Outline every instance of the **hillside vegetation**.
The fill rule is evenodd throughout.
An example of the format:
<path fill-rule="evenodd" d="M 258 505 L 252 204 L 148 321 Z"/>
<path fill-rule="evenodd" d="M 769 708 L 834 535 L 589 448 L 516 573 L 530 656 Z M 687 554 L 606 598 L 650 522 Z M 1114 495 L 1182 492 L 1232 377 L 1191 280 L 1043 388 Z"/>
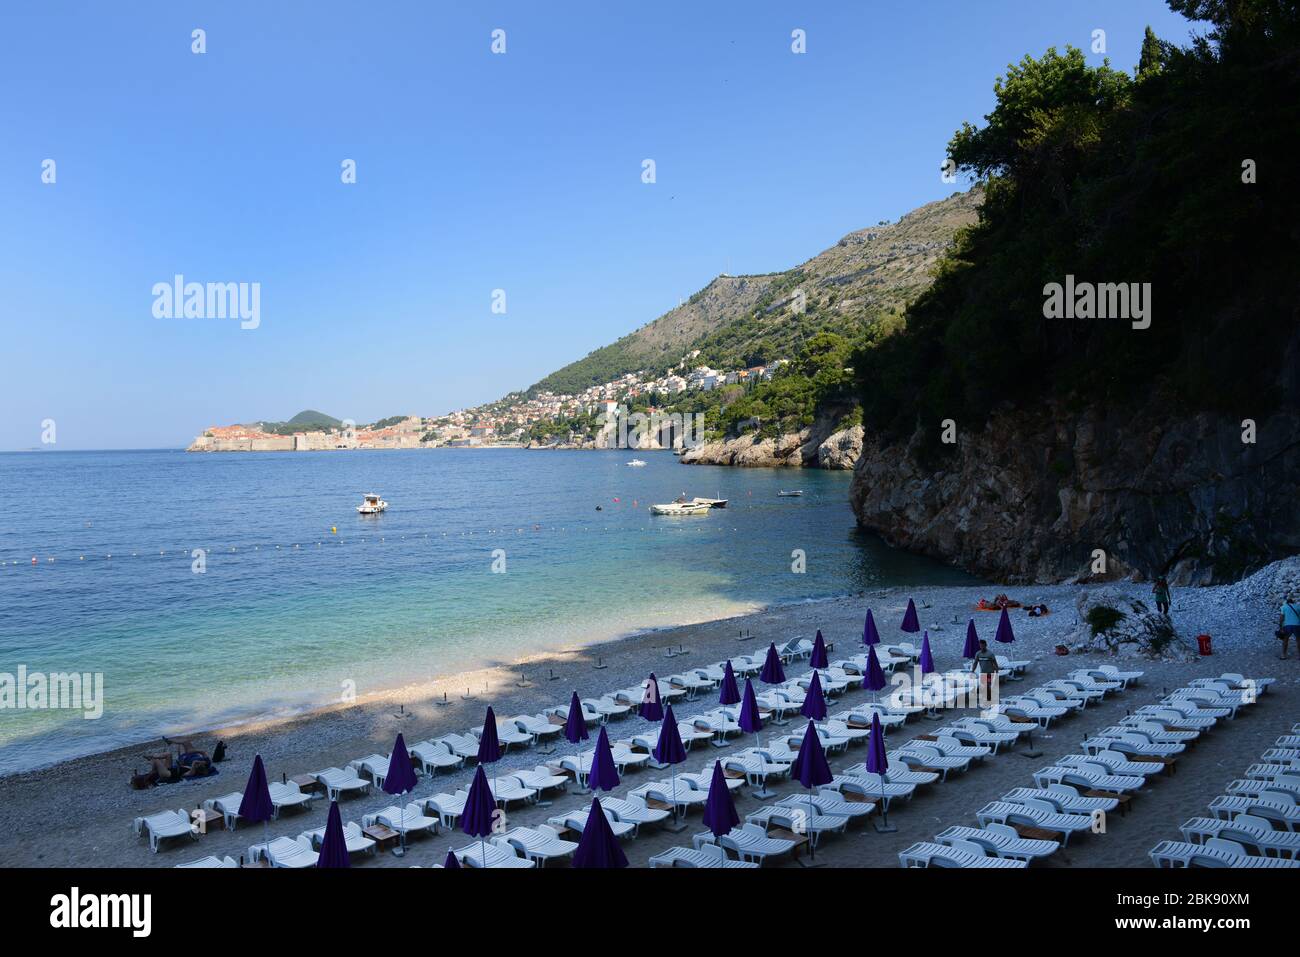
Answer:
<path fill-rule="evenodd" d="M 1148 33 L 1134 75 L 1105 64 L 1091 67 L 1077 48 L 1025 58 L 996 82 L 996 106 L 980 128 L 965 124 L 949 142 L 949 156 L 986 191 L 976 224 L 962 232 L 934 282 L 906 311 L 903 331 L 858 350 L 852 359 L 866 426 L 891 442 L 919 431 L 931 463 L 956 448 L 939 444 L 942 420 L 952 418 L 968 431 L 978 429 L 998 406 L 1026 407 L 1059 398 L 1071 407 L 1134 404 L 1160 387 L 1179 407 L 1260 418 L 1277 406 L 1279 373 L 1296 362 L 1284 349 L 1297 324 L 1297 195 L 1292 174 L 1300 132 L 1300 24 L 1296 0 L 1169 0 L 1170 8 L 1213 25 L 1208 35 L 1181 49 Z M 1067 277 L 1097 283 L 1151 283 L 1151 327 L 1137 330 L 1125 319 L 1045 319 L 1044 286 Z"/>

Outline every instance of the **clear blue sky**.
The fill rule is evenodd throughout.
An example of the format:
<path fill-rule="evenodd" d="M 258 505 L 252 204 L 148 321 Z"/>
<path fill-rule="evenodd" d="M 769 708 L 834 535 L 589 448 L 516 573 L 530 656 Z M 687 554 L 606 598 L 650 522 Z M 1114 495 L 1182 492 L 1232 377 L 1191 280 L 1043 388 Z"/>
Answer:
<path fill-rule="evenodd" d="M 993 79 L 1021 55 L 1071 43 L 1088 50 L 1093 29 L 1104 28 L 1111 63 L 1132 70 L 1146 23 L 1167 39 L 1185 41 L 1190 25 L 1158 0 L 791 3 L 743 1 L 629 3 L 220 2 L 5 4 L 0 25 L 0 282 L 3 286 L 0 449 L 39 446 L 42 419 L 55 419 L 59 449 L 180 446 L 207 425 L 289 416 L 307 407 L 362 421 L 399 413 L 435 414 L 499 397 L 651 320 L 719 274 L 787 269 L 855 230 L 949 194 L 937 171 L 953 129 L 991 109 Z M 231 321 L 154 318 L 152 287 L 179 272 L 190 280 L 260 282 L 261 327 L 246 331 Z M 340 163 L 357 160 L 358 184 L 340 183 Z M 506 29 L 507 54 L 490 53 L 492 29 Z M 790 52 L 792 29 L 807 30 L 807 54 Z M 191 29 L 207 30 L 207 53 L 191 53 Z M 641 184 L 642 159 L 656 160 L 658 183 Z M 492 289 L 507 291 L 507 314 L 490 312 Z M 41 184 L 41 162 L 57 161 L 57 184 Z"/>

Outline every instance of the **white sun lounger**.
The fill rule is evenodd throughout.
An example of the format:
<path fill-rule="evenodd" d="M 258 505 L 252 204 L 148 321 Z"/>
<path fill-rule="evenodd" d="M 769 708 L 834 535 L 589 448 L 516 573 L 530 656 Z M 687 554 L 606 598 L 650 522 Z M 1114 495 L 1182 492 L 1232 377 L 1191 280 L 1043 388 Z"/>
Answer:
<path fill-rule="evenodd" d="M 997 754 L 1001 748 L 1013 746 L 1018 738 L 1017 734 L 1010 732 L 994 732 L 983 728 L 960 725 L 954 725 L 938 728 L 934 735 L 940 739 L 949 739 L 955 744 L 981 747 L 993 754 Z"/>
<path fill-rule="evenodd" d="M 1218 718 L 1211 714 L 1197 714 L 1195 708 L 1177 709 L 1164 705 L 1147 705 L 1137 709 L 1132 717 L 1136 717 L 1159 721 L 1166 726 L 1181 730 L 1195 730 L 1201 732 L 1211 730 L 1217 723 Z"/>
<path fill-rule="evenodd" d="M 1029 800 L 1045 801 L 1053 806 L 1059 813 L 1076 813 L 1091 814 L 1098 811 L 1109 812 L 1115 810 L 1119 803 L 1119 799 L 1112 797 L 1088 797 L 1080 795 L 1077 789 L 1069 785 L 1055 784 L 1045 788 L 1015 788 L 1003 795 L 1003 800 L 1020 803 Z"/>
<path fill-rule="evenodd" d="M 175 865 L 176 868 L 230 869 L 235 869 L 240 866 L 235 859 L 227 855 L 223 858 L 212 856 L 205 857 L 195 861 Z"/>
<path fill-rule="evenodd" d="M 1126 756 L 1113 751 L 1103 750 L 1090 755 L 1067 755 L 1058 759 L 1057 764 L 1068 766 L 1089 767 L 1099 765 L 1107 769 L 1109 773 L 1128 776 L 1151 776 L 1163 772 L 1164 764 L 1148 761 L 1133 761 Z"/>
<path fill-rule="evenodd" d="M 464 757 L 454 753 L 444 742 L 422 741 L 409 748 L 409 754 L 417 760 L 424 774 L 431 775 L 439 769 L 451 769 L 463 767 L 465 761 Z"/>
<path fill-rule="evenodd" d="M 368 756 L 350 761 L 348 767 L 359 775 L 368 776 L 374 785 L 382 789 L 383 781 L 388 772 L 391 757 L 377 753 Z"/>
<path fill-rule="evenodd" d="M 1221 796 L 1214 799 L 1208 807 L 1212 815 L 1222 819 L 1231 820 L 1242 813 L 1265 819 L 1290 831 L 1300 830 L 1300 805 L 1285 803 L 1284 796 L 1274 792 L 1261 795 L 1239 796 Z"/>
<path fill-rule="evenodd" d="M 518 715 L 510 719 L 518 729 L 533 736 L 534 740 L 540 740 L 560 734 L 563 730 L 563 725 L 550 722 L 545 715 L 539 714 L 535 715 Z"/>
<path fill-rule="evenodd" d="M 780 856 L 792 852 L 796 842 L 785 839 L 767 837 L 764 828 L 754 824 L 742 823 L 720 837 L 716 843 L 724 849 L 735 853 L 740 860 L 752 861 L 761 865 L 767 858 Z"/>
<path fill-rule="evenodd" d="M 900 865 L 906 868 L 926 867 L 979 868 L 1023 868 L 1028 865 L 1022 859 L 992 857 L 987 855 L 982 847 L 972 844 L 966 847 L 930 842 L 917 842 L 899 853 Z"/>
<path fill-rule="evenodd" d="M 994 714 L 983 714 L 961 718 L 952 723 L 952 727 L 964 728 L 987 731 L 994 734 L 1010 734 L 1017 737 L 1031 733 L 1038 723 L 1032 720 L 1020 721 L 1014 721 L 1006 714 L 998 713 Z"/>
<path fill-rule="evenodd" d="M 375 841 L 366 837 L 357 823 L 349 821 L 343 823 L 343 831 L 346 848 L 349 853 L 373 852 L 376 845 Z M 302 832 L 300 836 L 308 841 L 318 853 L 323 842 L 326 828 L 322 827 Z"/>
<path fill-rule="evenodd" d="M 650 858 L 649 863 L 650 868 L 667 867 L 719 868 L 756 868 L 760 865 L 751 861 L 732 860 L 727 857 L 724 849 L 716 845 L 704 845 L 697 849 L 674 847 Z"/>
<path fill-rule="evenodd" d="M 281 837 L 267 843 L 251 845 L 248 850 L 250 861 L 257 861 L 267 857 L 273 868 L 299 869 L 316 866 L 319 859 L 319 852 L 312 848 L 311 842 L 301 837 L 297 838 Z"/>
<path fill-rule="evenodd" d="M 474 735 L 466 733 L 449 733 L 433 740 L 433 742 L 445 744 L 453 753 L 467 760 L 477 760 L 479 748 L 479 741 Z"/>
<path fill-rule="evenodd" d="M 537 867 L 544 867 L 548 861 L 571 857 L 578 847 L 576 842 L 561 839 L 555 829 L 546 825 L 540 825 L 536 827 L 517 827 L 493 839 L 498 844 L 504 842 L 512 847 L 521 856 L 536 863 Z"/>
<path fill-rule="evenodd" d="M 440 793 L 425 799 L 423 806 L 425 811 L 434 813 L 439 817 L 443 825 L 449 829 L 454 829 L 458 820 L 463 813 L 468 796 L 467 790 L 459 790 L 454 794 Z"/>
<path fill-rule="evenodd" d="M 364 794 L 368 794 L 371 788 L 371 783 L 360 777 L 354 772 L 346 772 L 336 767 L 331 767 L 315 773 L 311 775 L 326 788 L 328 801 L 337 801 L 342 794 L 354 791 Z"/>
<path fill-rule="evenodd" d="M 641 825 L 660 823 L 670 817 L 670 812 L 660 808 L 650 808 L 643 799 L 633 797 L 626 799 L 606 797 L 601 800 L 602 807 L 606 814 L 607 819 L 611 817 L 618 821 L 631 824 L 634 826 L 633 837 L 638 836 Z"/>
<path fill-rule="evenodd" d="M 1041 788 L 1059 783 L 1087 789 L 1115 793 L 1135 792 L 1143 787 L 1146 779 L 1141 776 L 1112 774 L 1103 766 L 1075 766 L 1056 765 L 1043 768 L 1033 774 L 1036 785 Z"/>
<path fill-rule="evenodd" d="M 238 809 L 243 799 L 243 792 L 233 792 L 214 798 L 203 800 L 203 807 L 207 810 L 217 811 L 222 814 L 224 826 L 228 830 L 234 831 L 239 816 Z"/>
<path fill-rule="evenodd" d="M 607 720 L 611 718 L 623 718 L 631 712 L 631 705 L 616 702 L 613 698 L 607 696 L 596 699 L 582 699 L 583 706 L 599 713 Z"/>
<path fill-rule="evenodd" d="M 816 848 L 823 833 L 842 833 L 846 830 L 849 818 L 845 816 L 824 813 L 806 799 L 801 806 L 793 803 L 766 805 L 746 815 L 746 822 L 763 827 L 765 835 L 773 826 L 807 836 L 811 847 Z"/>
<path fill-rule="evenodd" d="M 684 784 L 693 788 L 707 793 L 712 783 L 713 771 L 710 769 L 697 772 L 680 772 L 675 776 L 678 784 Z M 724 774 L 724 782 L 729 791 L 739 789 L 745 782 L 743 778 L 728 776 Z"/>
<path fill-rule="evenodd" d="M 544 765 L 538 765 L 532 771 L 522 770 L 511 771 L 510 775 L 524 787 L 535 791 L 539 794 L 552 789 L 563 790 L 567 789 L 569 778 L 554 774 Z"/>
<path fill-rule="evenodd" d="M 1081 745 L 1087 753 L 1095 753 L 1108 750 L 1132 756 L 1172 757 L 1183 752 L 1186 748 L 1181 744 L 1153 743 L 1139 735 L 1129 732 L 1106 734 L 1099 733 L 1083 741 Z"/>
<path fill-rule="evenodd" d="M 581 834 L 587 825 L 592 805 L 579 809 L 573 809 L 554 816 L 548 819 L 548 823 L 562 831 L 571 830 Z M 615 820 L 611 820 L 609 815 L 605 817 L 613 834 L 617 839 L 637 831 L 637 825 L 631 822 Z"/>
<path fill-rule="evenodd" d="M 1117 680 L 1126 686 L 1139 683 L 1144 674 L 1144 671 L 1124 671 L 1113 665 L 1098 665 L 1094 670 L 1111 680 Z"/>
<path fill-rule="evenodd" d="M 1248 779 L 1236 779 L 1227 786 L 1226 793 L 1230 795 L 1260 795 L 1272 792 L 1289 795 L 1293 800 L 1300 799 L 1300 774 L 1284 774 L 1268 780 Z"/>
<path fill-rule="evenodd" d="M 1090 830 L 1094 824 L 1091 815 L 1059 813 L 1049 803 L 1033 800 L 1023 802 L 995 801 L 987 804 L 977 812 L 977 820 L 982 827 L 990 823 L 1010 824 L 1022 823 L 1061 834 L 1063 846 L 1072 834 Z"/>
<path fill-rule="evenodd" d="M 739 753 L 723 760 L 724 771 L 743 772 L 748 783 L 755 788 L 763 789 L 770 778 L 778 779 L 788 777 L 791 768 L 790 764 L 770 762 L 760 753 L 750 752 Z"/>
<path fill-rule="evenodd" d="M 529 746 L 533 743 L 534 735 L 521 729 L 512 721 L 497 721 L 497 728 L 498 743 L 502 746 L 503 753 L 508 751 L 511 745 Z M 472 733 L 481 743 L 482 737 L 482 728 L 475 728 Z"/>
<path fill-rule="evenodd" d="M 707 802 L 707 792 L 697 790 L 679 781 L 674 792 L 672 779 L 668 779 L 641 785 L 629 792 L 629 797 L 638 797 L 648 802 L 652 800 L 666 805 L 675 806 L 683 812 L 694 806 L 701 806 Z"/>
<path fill-rule="evenodd" d="M 1276 858 L 1249 856 L 1239 843 L 1213 837 L 1205 844 L 1168 841 L 1162 841 L 1148 853 L 1156 867 L 1215 867 L 1238 868 L 1300 868 L 1300 861 Z"/>
<path fill-rule="evenodd" d="M 362 819 L 363 825 L 368 827 L 376 823 L 380 823 L 401 834 L 409 835 L 422 833 L 437 834 L 439 829 L 439 818 L 425 815 L 419 802 L 413 801 L 404 807 L 390 806 L 371 814 L 364 815 Z"/>
<path fill-rule="evenodd" d="M 849 727 L 869 729 L 871 725 L 873 713 L 877 714 L 883 730 L 888 731 L 901 727 L 906 723 L 908 715 L 902 712 L 894 712 L 883 706 L 860 705 L 853 708 L 842 710 L 830 716 L 834 719 L 843 722 Z"/>
<path fill-rule="evenodd" d="M 1200 730 L 1170 730 L 1158 721 L 1145 719 L 1139 716 L 1130 715 L 1122 719 L 1119 725 L 1111 726 L 1097 733 L 1101 735 L 1129 732 L 1141 735 L 1152 743 L 1167 743 L 1190 744 L 1199 738 Z"/>
<path fill-rule="evenodd" d="M 488 776 L 489 788 L 497 804 L 502 807 L 508 807 L 510 803 L 517 802 L 532 803 L 536 801 L 538 794 L 537 790 L 522 785 L 518 779 L 512 776 L 504 776 L 498 777 Z"/>
<path fill-rule="evenodd" d="M 1003 824 L 989 824 L 982 828 L 963 826 L 952 826 L 934 837 L 937 843 L 948 844 L 954 841 L 965 841 L 982 847 L 986 853 L 999 857 L 1027 861 L 1050 856 L 1060 849 L 1061 845 L 1058 841 L 1027 839 L 1021 838 L 1014 828 Z"/>
<path fill-rule="evenodd" d="M 870 801 L 847 801 L 842 795 L 831 790 L 823 790 L 813 795 L 794 793 L 781 798 L 777 801 L 777 805 L 793 807 L 806 807 L 811 803 L 821 814 L 841 817 L 851 820 L 869 817 L 875 810 L 875 803 Z"/>
<path fill-rule="evenodd" d="M 164 839 L 186 836 L 196 840 L 198 836 L 188 812 L 182 809 L 174 811 L 166 811 L 135 818 L 134 827 L 136 835 L 147 834 L 151 851 L 157 853 L 159 849 L 159 842 Z"/>
<path fill-rule="evenodd" d="M 536 868 L 536 862 L 518 856 L 513 846 L 506 843 L 484 842 L 476 842 L 470 845 L 451 851 L 464 866 L 476 868 L 500 869 L 511 868 Z"/>
<path fill-rule="evenodd" d="M 1230 821 L 1207 817 L 1193 818 L 1183 824 L 1180 830 L 1186 841 L 1203 843 L 1212 838 L 1222 838 L 1236 841 L 1260 856 L 1271 856 L 1295 859 L 1300 856 L 1300 832 L 1277 830 L 1272 828 L 1271 822 L 1248 814 L 1240 814 Z"/>

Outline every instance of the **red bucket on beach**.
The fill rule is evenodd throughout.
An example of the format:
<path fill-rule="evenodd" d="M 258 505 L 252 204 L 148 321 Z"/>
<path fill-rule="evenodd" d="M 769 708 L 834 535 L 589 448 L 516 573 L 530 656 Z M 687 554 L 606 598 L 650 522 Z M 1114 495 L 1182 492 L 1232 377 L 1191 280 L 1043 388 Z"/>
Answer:
<path fill-rule="evenodd" d="M 1212 640 L 1210 635 L 1206 634 L 1197 635 L 1198 650 L 1200 655 L 1205 656 L 1212 655 Z"/>

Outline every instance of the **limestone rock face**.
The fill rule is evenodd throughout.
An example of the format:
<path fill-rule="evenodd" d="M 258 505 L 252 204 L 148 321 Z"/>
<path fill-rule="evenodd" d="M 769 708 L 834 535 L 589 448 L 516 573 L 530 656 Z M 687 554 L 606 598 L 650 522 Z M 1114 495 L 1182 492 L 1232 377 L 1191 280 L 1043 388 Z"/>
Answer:
<path fill-rule="evenodd" d="M 1156 397 L 1140 408 L 1092 408 L 1081 411 L 1057 405 L 997 413 L 979 432 L 959 434 L 956 446 L 926 462 L 919 430 L 908 442 L 885 446 L 868 433 L 855 469 L 850 498 L 858 523 L 901 548 L 938 557 L 983 575 L 1009 582 L 1140 580 L 1164 574 L 1174 586 L 1231 582 L 1257 567 L 1300 551 L 1300 417 L 1294 402 L 1258 423 L 1255 443 L 1243 443 L 1240 422 L 1207 414 L 1182 415 Z"/>
<path fill-rule="evenodd" d="M 1141 600 L 1124 595 L 1112 588 L 1081 592 L 1076 602 L 1079 624 L 1074 633 L 1066 642 L 1072 653 L 1097 653 L 1126 658 L 1186 661 L 1195 659 L 1197 654 L 1190 644 L 1177 634 L 1169 618 L 1152 610 Z M 1093 633 L 1092 621 L 1107 622 L 1113 619 L 1114 623 Z"/>
<path fill-rule="evenodd" d="M 684 452 L 679 460 L 685 464 L 726 465 L 748 467 L 812 467 L 847 470 L 852 469 L 861 450 L 863 432 L 860 425 L 833 433 L 829 425 L 820 422 L 798 432 L 763 438 L 754 433 L 703 444 Z"/>

